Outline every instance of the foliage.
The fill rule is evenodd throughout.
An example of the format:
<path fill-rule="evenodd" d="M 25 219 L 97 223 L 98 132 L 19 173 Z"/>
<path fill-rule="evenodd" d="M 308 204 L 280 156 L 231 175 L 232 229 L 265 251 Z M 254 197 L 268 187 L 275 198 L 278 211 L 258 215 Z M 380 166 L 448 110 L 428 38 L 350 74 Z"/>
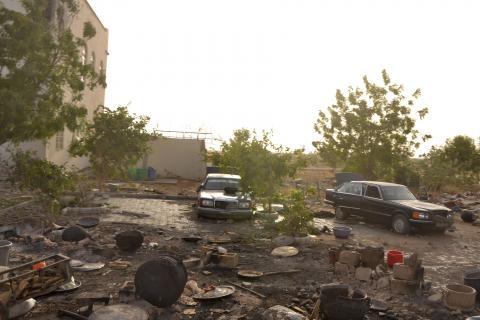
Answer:
<path fill-rule="evenodd" d="M 293 189 L 284 202 L 283 220 L 278 223 L 278 229 L 284 233 L 294 235 L 306 235 L 314 229 L 313 220 L 313 214 L 311 210 L 306 207 L 305 202 L 306 192 L 300 189 Z"/>
<path fill-rule="evenodd" d="M 70 18 L 77 14 L 78 8 L 75 0 L 60 0 L 58 8 L 54 12 L 50 0 L 21 0 L 25 13 L 0 8 L 0 145 L 8 141 L 16 143 L 27 140 L 48 138 L 66 126 L 72 130 L 76 129 L 87 112 L 81 103 L 84 90 L 87 88 L 92 89 L 99 85 L 105 85 L 104 75 L 96 73 L 94 66 L 86 62 L 81 53 L 87 41 L 95 36 L 95 29 L 91 23 L 85 23 L 84 37 L 77 37 L 61 23 L 54 23 L 54 16 Z"/>
<path fill-rule="evenodd" d="M 430 151 L 425 155 L 422 164 L 422 183 L 431 191 L 438 191 L 442 186 L 449 185 L 460 187 L 469 187 L 479 182 L 480 178 L 480 148 L 475 145 L 475 140 L 467 136 L 460 135 L 446 141 L 445 145 L 440 147 L 432 147 Z"/>
<path fill-rule="evenodd" d="M 93 170 L 100 183 L 104 182 L 107 177 L 118 177 L 125 176 L 129 167 L 136 164 L 149 150 L 149 143 L 156 135 L 146 132 L 149 117 L 130 115 L 127 107 L 120 107 L 114 110 L 104 107 L 97 109 L 94 116 L 93 122 L 88 124 L 86 132 L 82 138 L 71 144 L 70 151 L 73 155 L 80 156 L 88 156 Z"/>
<path fill-rule="evenodd" d="M 242 190 L 252 192 L 253 196 L 264 197 L 270 208 L 272 198 L 275 194 L 282 181 L 286 177 L 293 177 L 299 168 L 306 166 L 306 161 L 302 150 L 294 150 L 293 152 L 286 148 L 274 144 L 271 140 L 271 134 L 264 132 L 261 139 L 257 138 L 256 131 L 251 132 L 246 129 L 235 130 L 233 138 L 228 141 L 223 143 L 220 154 L 213 155 L 221 168 L 222 172 L 238 174 L 242 176 Z"/>
<path fill-rule="evenodd" d="M 72 191 L 74 187 L 72 174 L 66 170 L 66 168 L 55 164 L 46 160 L 36 159 L 31 153 L 27 152 L 18 151 L 11 154 L 12 162 L 9 166 L 8 180 L 13 184 L 17 186 L 22 190 L 28 190 L 36 193 L 47 207 L 53 212 L 58 211 L 58 199 L 65 191 Z"/>
<path fill-rule="evenodd" d="M 413 109 L 420 94 L 420 89 L 416 90 L 410 98 L 405 97 L 403 86 L 391 83 L 388 73 L 383 69 L 383 84 L 378 85 L 369 81 L 365 75 L 363 79 L 364 88 L 349 88 L 347 93 L 343 93 L 338 89 L 336 93 L 336 103 L 329 107 L 327 112 L 320 111 L 318 120 L 315 125 L 315 129 L 321 136 L 321 141 L 312 142 L 324 160 L 335 167 L 341 162 L 345 164 L 345 170 L 362 173 L 367 179 L 375 179 L 380 178 L 390 180 L 394 178 L 395 168 L 399 167 L 413 155 L 415 149 L 419 147 L 420 138 L 424 141 L 431 137 L 427 135 L 420 137 L 420 132 L 415 128 L 416 121 Z M 428 112 L 427 107 L 416 111 L 421 120 Z"/>

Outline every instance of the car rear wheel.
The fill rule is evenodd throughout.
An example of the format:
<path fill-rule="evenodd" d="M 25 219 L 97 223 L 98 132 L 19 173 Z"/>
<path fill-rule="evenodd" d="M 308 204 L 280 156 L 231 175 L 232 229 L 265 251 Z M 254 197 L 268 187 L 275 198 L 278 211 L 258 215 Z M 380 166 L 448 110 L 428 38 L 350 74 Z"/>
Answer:
<path fill-rule="evenodd" d="M 348 216 L 348 214 L 340 207 L 336 207 L 335 210 L 335 215 L 336 219 L 343 220 L 347 218 Z"/>
<path fill-rule="evenodd" d="M 401 234 L 407 234 L 410 232 L 411 228 L 410 224 L 405 216 L 401 214 L 398 214 L 393 217 L 392 222 L 392 227 L 395 232 Z"/>

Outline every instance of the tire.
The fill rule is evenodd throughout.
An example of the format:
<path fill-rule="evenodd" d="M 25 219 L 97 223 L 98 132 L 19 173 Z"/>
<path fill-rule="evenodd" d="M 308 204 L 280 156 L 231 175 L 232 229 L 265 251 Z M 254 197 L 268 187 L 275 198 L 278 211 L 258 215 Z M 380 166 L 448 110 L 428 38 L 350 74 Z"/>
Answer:
<path fill-rule="evenodd" d="M 342 208 L 337 206 L 336 208 L 335 206 L 335 218 L 341 220 L 347 219 L 348 215 Z"/>
<path fill-rule="evenodd" d="M 437 234 L 442 234 L 446 233 L 447 229 L 448 228 L 435 228 L 434 227 L 433 232 Z"/>
<path fill-rule="evenodd" d="M 399 234 L 406 234 L 410 233 L 411 229 L 411 226 L 409 222 L 406 217 L 402 214 L 398 214 L 393 217 L 392 222 L 392 227 L 395 232 Z"/>

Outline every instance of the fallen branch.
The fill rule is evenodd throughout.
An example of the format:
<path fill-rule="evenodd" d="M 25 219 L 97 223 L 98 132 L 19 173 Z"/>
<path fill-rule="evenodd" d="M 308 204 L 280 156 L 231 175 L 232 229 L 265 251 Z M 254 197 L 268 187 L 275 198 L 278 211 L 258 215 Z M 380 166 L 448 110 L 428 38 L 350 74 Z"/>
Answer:
<path fill-rule="evenodd" d="M 266 297 L 266 296 L 260 293 L 253 290 L 240 285 L 234 283 L 229 281 L 227 281 L 225 282 L 234 286 L 249 292 L 263 299 L 267 298 Z"/>

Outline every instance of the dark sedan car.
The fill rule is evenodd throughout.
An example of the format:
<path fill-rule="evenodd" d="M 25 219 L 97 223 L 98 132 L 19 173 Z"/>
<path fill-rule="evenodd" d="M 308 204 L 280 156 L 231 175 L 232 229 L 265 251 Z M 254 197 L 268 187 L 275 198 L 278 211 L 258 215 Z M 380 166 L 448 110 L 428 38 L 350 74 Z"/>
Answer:
<path fill-rule="evenodd" d="M 343 184 L 336 189 L 326 189 L 326 202 L 334 206 L 336 218 L 341 219 L 345 219 L 349 214 L 370 217 L 377 221 L 390 224 L 395 232 L 402 234 L 410 233 L 412 227 L 427 228 L 443 232 L 452 226 L 453 222 L 453 217 L 450 209 L 439 205 L 417 200 L 407 187 L 402 185 L 384 182 L 362 181 L 351 181 Z"/>

